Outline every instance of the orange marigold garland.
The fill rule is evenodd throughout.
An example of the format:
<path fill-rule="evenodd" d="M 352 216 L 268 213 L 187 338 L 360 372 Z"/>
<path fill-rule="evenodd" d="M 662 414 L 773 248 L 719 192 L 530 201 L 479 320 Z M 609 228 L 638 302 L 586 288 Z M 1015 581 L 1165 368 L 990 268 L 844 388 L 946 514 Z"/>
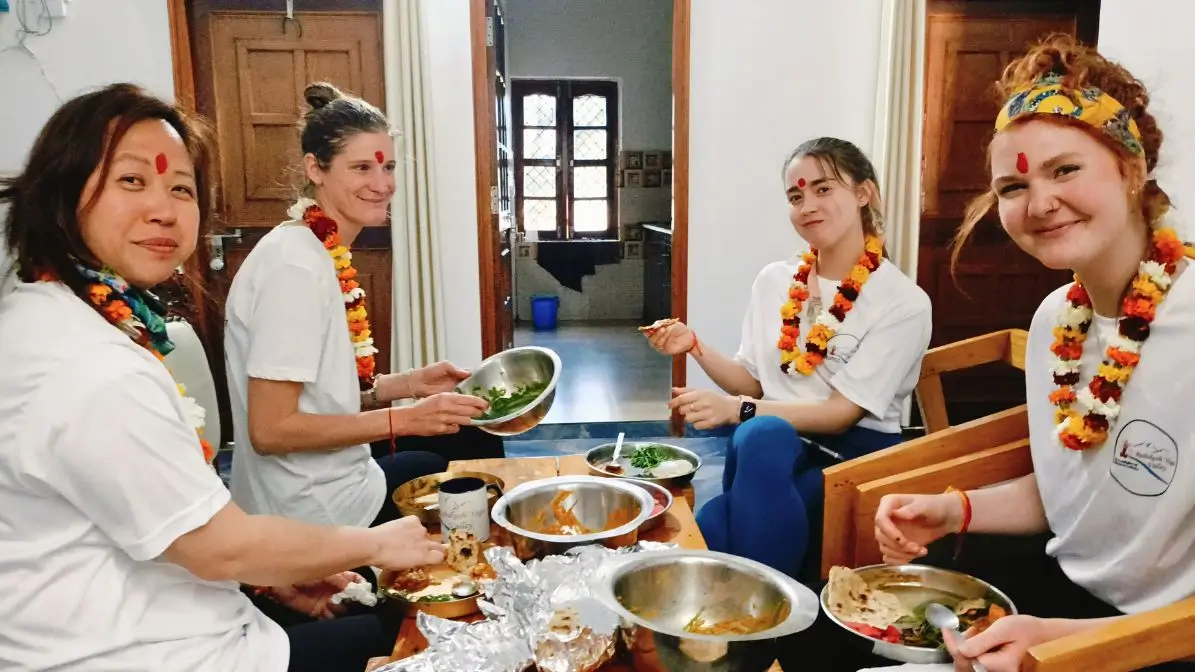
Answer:
<path fill-rule="evenodd" d="M 1077 276 L 1066 294 L 1067 303 L 1060 312 L 1051 350 L 1057 359 L 1052 369 L 1053 381 L 1057 387 L 1048 398 L 1058 408 L 1055 412 L 1056 431 L 1062 444 L 1071 450 L 1084 450 L 1102 445 L 1120 412 L 1120 400 L 1134 369 L 1140 360 L 1140 351 L 1150 332 L 1150 325 L 1172 284 L 1177 265 L 1184 255 L 1184 246 L 1172 228 L 1158 228 L 1153 232 L 1151 246 L 1137 273 L 1123 302 L 1116 335 L 1109 344 L 1096 374 L 1085 388 L 1077 389 L 1084 346 L 1094 313 L 1090 297 Z"/>
<path fill-rule="evenodd" d="M 781 352 L 781 371 L 789 374 L 792 368 L 803 375 L 810 375 L 824 360 L 827 353 L 828 344 L 853 306 L 869 277 L 879 266 L 882 258 L 883 243 L 877 236 L 866 236 L 864 252 L 847 277 L 841 283 L 831 305 L 821 311 L 807 335 L 804 352 L 799 351 L 800 317 L 804 303 L 810 296 L 808 285 L 809 277 L 818 257 L 816 248 L 802 254 L 802 262 L 794 276 L 790 286 L 788 300 L 781 309 L 782 324 L 778 347 Z"/>
<path fill-rule="evenodd" d="M 315 201 L 303 198 L 291 209 L 291 216 L 298 217 L 301 213 L 302 220 L 321 241 L 333 260 L 345 306 L 346 317 L 355 355 L 360 389 L 364 391 L 373 388 L 376 378 L 375 355 L 378 351 L 374 345 L 364 301 L 366 294 L 355 279 L 357 272 L 351 265 L 352 255 L 348 248 L 340 243 L 337 223 L 326 215 Z"/>
<path fill-rule="evenodd" d="M 126 281 L 109 270 L 96 271 L 80 267 L 80 272 L 95 281 L 87 285 L 85 298 L 108 322 L 122 331 L 136 343 L 146 349 L 165 365 L 165 356 L 159 347 L 169 350 L 173 348 L 165 334 L 165 327 L 160 316 L 151 318 L 159 325 L 154 328 L 156 336 L 130 305 L 125 295 L 131 291 Z M 215 450 L 203 436 L 206 411 L 194 398 L 188 396 L 184 385 L 175 381 L 176 387 L 182 399 L 184 409 L 192 426 L 196 431 L 205 461 L 210 464 L 215 456 Z M 49 272 L 41 272 L 38 277 L 39 282 L 57 282 L 59 277 Z M 148 320 L 150 313 L 142 313 Z"/>

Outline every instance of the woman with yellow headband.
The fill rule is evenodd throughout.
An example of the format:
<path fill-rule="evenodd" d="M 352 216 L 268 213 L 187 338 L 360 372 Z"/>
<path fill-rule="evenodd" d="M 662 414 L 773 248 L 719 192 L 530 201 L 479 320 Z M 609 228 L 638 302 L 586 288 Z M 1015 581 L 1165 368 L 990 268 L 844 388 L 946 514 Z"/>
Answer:
<path fill-rule="evenodd" d="M 991 672 L 1018 670 L 1026 651 L 1037 644 L 1106 625 L 1125 614 L 1155 610 L 1195 594 L 1195 464 L 1195 418 L 1188 405 L 1195 392 L 1195 286 L 1181 241 L 1163 222 L 1170 200 L 1152 177 L 1162 139 L 1144 86 L 1123 68 L 1067 37 L 1054 37 L 1008 66 L 999 85 L 1006 98 L 990 148 L 991 191 L 974 202 L 956 240 L 956 252 L 992 205 L 1013 242 L 1051 269 L 1073 269 L 1076 280 L 1046 297 L 1033 318 L 1026 353 L 1027 404 L 1034 474 L 996 487 L 931 495 L 891 495 L 883 499 L 876 515 L 876 537 L 887 563 L 903 563 L 929 554 L 928 545 L 948 534 L 970 532 L 955 565 L 1007 591 L 1020 612 L 963 641 L 947 640 L 958 670 L 971 670 L 977 662 Z M 1109 660 L 1107 669 L 1130 669 Z M 1192 669 L 1180 662 L 1164 669 Z M 1009 552 L 1024 545 L 1024 558 Z"/>

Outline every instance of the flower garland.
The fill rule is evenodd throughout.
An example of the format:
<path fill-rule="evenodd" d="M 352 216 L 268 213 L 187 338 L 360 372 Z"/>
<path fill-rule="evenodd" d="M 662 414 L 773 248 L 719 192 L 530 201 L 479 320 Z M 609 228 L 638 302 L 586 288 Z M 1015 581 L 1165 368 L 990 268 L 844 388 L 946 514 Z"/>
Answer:
<path fill-rule="evenodd" d="M 80 267 L 80 271 L 93 281 L 86 288 L 86 299 L 108 322 L 122 331 L 136 343 L 152 353 L 157 360 L 164 363 L 165 358 L 175 347 L 168 337 L 160 306 L 149 304 L 153 297 L 130 287 L 124 279 L 107 269 L 100 271 Z M 187 396 L 185 386 L 175 381 L 185 412 L 197 434 L 205 461 L 210 464 L 216 455 L 213 446 L 203 437 L 206 411 L 194 398 Z M 38 279 L 45 281 L 56 281 L 54 274 L 42 273 Z"/>
<path fill-rule="evenodd" d="M 342 245 L 338 233 L 338 223 L 325 215 L 321 207 L 312 199 L 301 199 L 287 212 L 291 217 L 302 220 L 320 240 L 333 259 L 345 307 L 347 321 L 355 356 L 360 389 L 364 391 L 373 388 L 376 377 L 375 355 L 378 351 L 373 341 L 364 300 L 366 294 L 355 279 L 357 272 L 351 265 L 352 255 L 348 248 Z"/>
<path fill-rule="evenodd" d="M 789 291 L 789 299 L 781 309 L 782 325 L 778 347 L 781 352 L 781 370 L 787 374 L 793 366 L 802 375 L 809 375 L 824 362 L 829 342 L 841 325 L 852 308 L 869 276 L 879 267 L 882 258 L 883 244 L 879 237 L 868 235 L 865 240 L 864 252 L 855 266 L 839 286 L 832 305 L 817 316 L 806 338 L 805 352 L 800 352 L 798 348 L 800 317 L 804 302 L 810 295 L 807 282 L 818 257 L 818 250 L 812 249 L 802 255 L 802 264 L 794 275 Z"/>
<path fill-rule="evenodd" d="M 1158 228 L 1153 232 L 1150 248 L 1122 304 L 1123 317 L 1118 320 L 1117 335 L 1108 346 L 1103 361 L 1088 386 L 1076 391 L 1085 341 L 1094 315 L 1091 299 L 1077 276 L 1066 294 L 1067 303 L 1060 312 L 1051 351 L 1058 357 L 1052 369 L 1053 380 L 1057 388 L 1049 396 L 1050 402 L 1057 407 L 1055 414 L 1056 431 L 1062 444 L 1072 450 L 1084 450 L 1101 445 L 1107 438 L 1111 426 L 1117 418 L 1124 389 L 1140 359 L 1141 348 L 1147 338 L 1158 308 L 1171 287 L 1178 262 L 1184 255 L 1184 246 L 1172 228 Z"/>

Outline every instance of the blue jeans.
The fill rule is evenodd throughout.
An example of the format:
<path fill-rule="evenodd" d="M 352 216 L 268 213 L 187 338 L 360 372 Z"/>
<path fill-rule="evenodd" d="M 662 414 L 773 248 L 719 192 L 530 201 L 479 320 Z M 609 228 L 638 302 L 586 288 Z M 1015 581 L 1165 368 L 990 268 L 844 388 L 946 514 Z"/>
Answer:
<path fill-rule="evenodd" d="M 814 557 L 820 552 L 824 486 L 822 470 L 838 461 L 803 442 L 797 432 L 787 421 L 771 416 L 752 419 L 738 428 L 731 439 L 723 479 L 724 492 L 703 506 L 696 518 L 709 548 L 758 561 L 793 577 L 798 577 L 810 551 Z M 856 426 L 839 436 L 810 436 L 813 440 L 849 460 L 901 443 L 900 433 L 886 433 Z"/>

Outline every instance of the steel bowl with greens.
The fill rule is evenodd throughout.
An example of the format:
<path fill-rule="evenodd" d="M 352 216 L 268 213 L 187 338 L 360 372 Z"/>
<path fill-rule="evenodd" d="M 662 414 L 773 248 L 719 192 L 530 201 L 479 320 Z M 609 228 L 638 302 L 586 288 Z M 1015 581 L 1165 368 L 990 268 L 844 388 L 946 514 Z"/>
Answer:
<path fill-rule="evenodd" d="M 499 353 L 485 360 L 456 388 L 459 393 L 479 396 L 487 401 L 491 407 L 482 415 L 470 423 L 489 433 L 501 436 L 510 436 L 522 433 L 538 425 L 550 410 L 561 371 L 561 361 L 556 353 L 546 348 L 528 346 L 514 348 Z"/>
<path fill-rule="evenodd" d="M 702 460 L 696 453 L 674 445 L 661 443 L 626 441 L 623 445 L 617 462 L 613 458 L 615 443 L 599 445 L 585 455 L 590 472 L 596 475 L 621 477 L 652 481 L 667 487 L 679 486 L 689 482 L 701 466 Z"/>

